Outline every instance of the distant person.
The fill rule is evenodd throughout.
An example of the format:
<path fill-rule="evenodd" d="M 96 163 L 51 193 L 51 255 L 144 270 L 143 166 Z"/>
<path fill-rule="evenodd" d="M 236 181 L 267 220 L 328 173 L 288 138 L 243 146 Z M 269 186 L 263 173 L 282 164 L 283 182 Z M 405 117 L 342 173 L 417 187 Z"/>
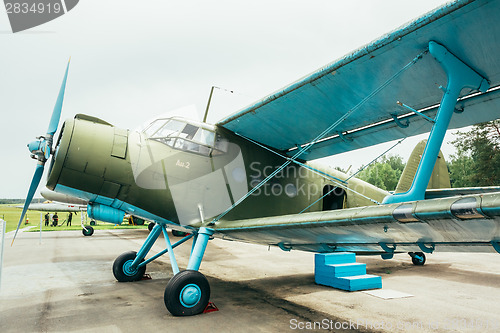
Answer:
<path fill-rule="evenodd" d="M 54 213 L 53 218 L 53 225 L 55 228 L 58 224 L 58 217 L 57 213 Z"/>
<path fill-rule="evenodd" d="M 68 215 L 67 222 L 67 224 L 66 222 L 67 226 L 71 226 L 72 219 L 72 215 L 73 215 L 71 211 Z"/>
<path fill-rule="evenodd" d="M 48 211 L 45 215 L 45 226 L 49 226 L 49 219 L 50 217 Z"/>

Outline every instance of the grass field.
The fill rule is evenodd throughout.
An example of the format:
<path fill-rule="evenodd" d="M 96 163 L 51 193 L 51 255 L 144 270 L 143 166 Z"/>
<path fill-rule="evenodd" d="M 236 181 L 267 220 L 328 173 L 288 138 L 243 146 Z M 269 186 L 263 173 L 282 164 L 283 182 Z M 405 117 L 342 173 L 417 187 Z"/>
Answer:
<path fill-rule="evenodd" d="M 0 205 L 0 219 L 6 220 L 6 231 L 8 232 L 16 229 L 22 209 L 14 207 L 16 205 Z M 45 226 L 42 221 L 42 231 L 69 230 L 81 230 L 81 224 L 80 226 L 81 219 L 80 214 L 76 215 L 73 215 L 72 226 L 66 226 L 65 222 L 63 226 L 54 227 L 50 226 Z M 46 212 L 32 211 L 28 211 L 27 216 L 29 219 L 29 224 L 22 223 L 21 228 L 31 226 L 37 226 L 31 230 L 33 231 L 39 231 L 40 218 L 44 216 Z M 108 223 L 97 221 L 97 225 L 92 227 L 97 230 L 118 228 L 121 229 L 128 229 L 147 228 L 147 225 L 139 226 L 124 224 L 116 226 Z M 68 213 L 58 213 L 60 224 L 67 219 Z M 90 222 L 90 219 L 83 223 L 87 226 Z"/>

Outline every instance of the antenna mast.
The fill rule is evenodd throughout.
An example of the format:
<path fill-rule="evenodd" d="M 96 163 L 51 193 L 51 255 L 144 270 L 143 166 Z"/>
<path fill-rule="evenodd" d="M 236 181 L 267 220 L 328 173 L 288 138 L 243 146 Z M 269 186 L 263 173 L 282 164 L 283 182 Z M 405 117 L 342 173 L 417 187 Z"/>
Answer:
<path fill-rule="evenodd" d="M 203 118 L 203 122 L 205 123 L 207 119 L 210 105 L 214 89 L 215 88 L 219 88 L 212 85 L 209 97 L 207 104 L 206 110 Z"/>

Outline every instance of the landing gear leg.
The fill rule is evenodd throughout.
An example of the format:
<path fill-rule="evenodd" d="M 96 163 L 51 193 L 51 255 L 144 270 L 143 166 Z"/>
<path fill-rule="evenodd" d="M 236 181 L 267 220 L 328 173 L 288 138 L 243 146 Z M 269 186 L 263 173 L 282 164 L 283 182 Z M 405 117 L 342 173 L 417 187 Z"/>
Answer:
<path fill-rule="evenodd" d="M 196 237 L 188 264 L 187 270 L 176 273 L 167 285 L 164 294 L 164 301 L 167 308 L 172 315 L 177 316 L 186 316 L 195 315 L 203 312 L 208 304 L 210 296 L 210 286 L 205 276 L 198 271 L 209 239 L 214 231 L 210 229 L 201 227 Z"/>
<path fill-rule="evenodd" d="M 424 265 L 426 261 L 426 257 L 424 253 L 422 252 L 410 252 L 408 253 L 411 257 L 412 261 L 412 263 L 417 266 L 422 266 Z"/>
<path fill-rule="evenodd" d="M 115 261 L 113 265 L 113 273 L 116 279 L 121 282 L 126 282 L 137 281 L 141 279 L 146 269 L 146 264 L 156 259 L 166 253 L 168 253 L 174 275 L 167 285 L 164 294 L 164 301 L 167 308 L 172 315 L 177 316 L 186 316 L 195 315 L 203 312 L 209 303 L 210 291 L 210 286 L 205 276 L 198 271 L 209 239 L 213 235 L 214 230 L 202 227 L 198 231 L 196 235 L 190 234 L 172 245 L 168 236 L 165 225 L 157 223 L 151 231 L 139 252 L 127 252 L 119 256 Z M 173 249 L 193 237 L 195 235 L 188 265 L 186 270 L 180 271 L 179 270 Z M 166 249 L 146 260 L 143 260 L 159 236 L 163 232 L 166 244 Z"/>

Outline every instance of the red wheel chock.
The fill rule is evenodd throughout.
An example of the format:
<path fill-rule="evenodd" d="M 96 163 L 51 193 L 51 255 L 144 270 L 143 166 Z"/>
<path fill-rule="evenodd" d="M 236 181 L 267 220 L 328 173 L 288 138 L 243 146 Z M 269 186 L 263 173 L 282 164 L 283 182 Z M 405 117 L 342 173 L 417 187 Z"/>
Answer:
<path fill-rule="evenodd" d="M 209 302 L 206 307 L 204 311 L 202 312 L 204 313 L 208 313 L 212 312 L 219 311 L 219 310 L 216 305 L 212 302 Z"/>

